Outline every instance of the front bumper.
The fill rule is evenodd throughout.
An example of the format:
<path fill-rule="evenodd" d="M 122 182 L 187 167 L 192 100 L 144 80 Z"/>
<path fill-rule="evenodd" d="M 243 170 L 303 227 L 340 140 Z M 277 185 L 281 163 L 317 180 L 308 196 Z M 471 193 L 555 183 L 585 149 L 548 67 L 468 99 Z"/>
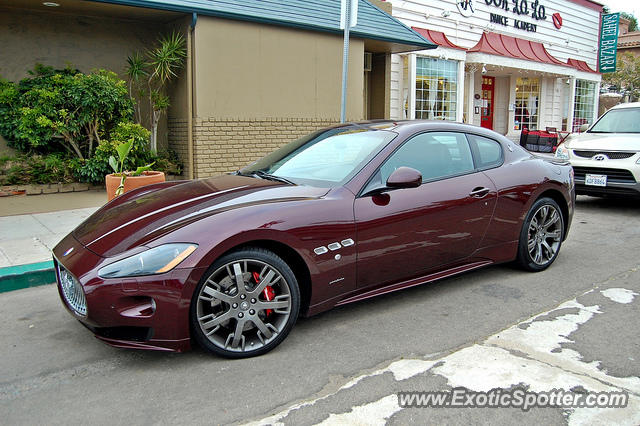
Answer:
<path fill-rule="evenodd" d="M 70 234 L 57 245 L 53 252 L 59 292 L 63 304 L 72 315 L 95 334 L 97 338 L 112 346 L 129 348 L 171 351 L 181 352 L 190 349 L 189 310 L 191 294 L 200 276 L 204 271 L 189 269 L 175 269 L 165 274 L 119 279 L 102 279 L 97 274 L 98 269 L 111 260 L 98 256 L 83 246 Z M 65 269 L 80 283 L 86 302 L 86 314 L 65 295 L 61 278 Z"/>
<path fill-rule="evenodd" d="M 582 159 L 572 154 L 570 162 L 574 169 L 576 189 L 577 194 L 602 196 L 607 195 L 636 197 L 640 197 L 640 164 L 636 164 L 638 153 L 631 158 L 616 160 L 609 160 L 599 161 L 591 159 Z M 586 175 L 603 175 L 607 176 L 606 186 L 586 185 Z"/>

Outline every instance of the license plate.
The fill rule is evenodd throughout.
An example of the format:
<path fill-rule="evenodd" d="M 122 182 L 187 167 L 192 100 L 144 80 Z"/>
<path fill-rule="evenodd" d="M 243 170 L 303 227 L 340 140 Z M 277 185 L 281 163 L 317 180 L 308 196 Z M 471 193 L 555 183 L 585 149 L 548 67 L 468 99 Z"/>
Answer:
<path fill-rule="evenodd" d="M 607 176 L 605 175 L 598 175 L 586 174 L 585 179 L 585 185 L 595 186 L 606 187 L 607 183 Z"/>

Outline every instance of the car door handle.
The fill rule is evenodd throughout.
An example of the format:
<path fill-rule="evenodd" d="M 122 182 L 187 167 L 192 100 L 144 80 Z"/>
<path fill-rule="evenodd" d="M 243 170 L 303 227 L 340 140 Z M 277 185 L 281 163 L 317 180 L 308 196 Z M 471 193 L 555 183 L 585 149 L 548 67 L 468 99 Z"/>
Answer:
<path fill-rule="evenodd" d="M 476 187 L 471 191 L 469 195 L 473 197 L 480 198 L 482 198 L 487 195 L 490 191 L 490 189 L 485 187 Z"/>

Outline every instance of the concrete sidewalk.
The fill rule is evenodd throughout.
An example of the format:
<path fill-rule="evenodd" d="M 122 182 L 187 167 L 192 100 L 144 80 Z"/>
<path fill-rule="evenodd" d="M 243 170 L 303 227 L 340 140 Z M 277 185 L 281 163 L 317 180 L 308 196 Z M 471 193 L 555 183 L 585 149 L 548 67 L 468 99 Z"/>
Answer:
<path fill-rule="evenodd" d="M 107 197 L 105 191 L 85 191 L 81 192 L 27 196 L 14 196 L 0 198 L 0 292 L 55 282 L 51 252 L 57 243 L 101 206 L 106 203 Z"/>

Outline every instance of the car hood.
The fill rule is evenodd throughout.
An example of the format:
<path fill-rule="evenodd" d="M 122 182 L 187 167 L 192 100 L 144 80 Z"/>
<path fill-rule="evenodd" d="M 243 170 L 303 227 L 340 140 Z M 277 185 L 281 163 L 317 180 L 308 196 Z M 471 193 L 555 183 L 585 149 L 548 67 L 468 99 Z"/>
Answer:
<path fill-rule="evenodd" d="M 223 211 L 262 204 L 322 197 L 329 189 L 304 186 L 289 185 L 278 182 L 234 175 L 224 175 L 214 178 L 191 181 L 178 184 L 167 182 L 166 186 L 160 185 L 159 189 L 149 192 L 142 189 L 139 195 L 124 194 L 101 208 L 73 231 L 74 237 L 83 245 L 98 255 L 106 257 L 113 256 L 148 242 L 188 224 Z"/>
<path fill-rule="evenodd" d="M 575 134 L 571 135 L 569 139 L 565 143 L 565 147 L 572 149 L 586 150 L 621 151 L 640 151 L 640 135 L 636 134 L 595 133 L 590 133 Z"/>

